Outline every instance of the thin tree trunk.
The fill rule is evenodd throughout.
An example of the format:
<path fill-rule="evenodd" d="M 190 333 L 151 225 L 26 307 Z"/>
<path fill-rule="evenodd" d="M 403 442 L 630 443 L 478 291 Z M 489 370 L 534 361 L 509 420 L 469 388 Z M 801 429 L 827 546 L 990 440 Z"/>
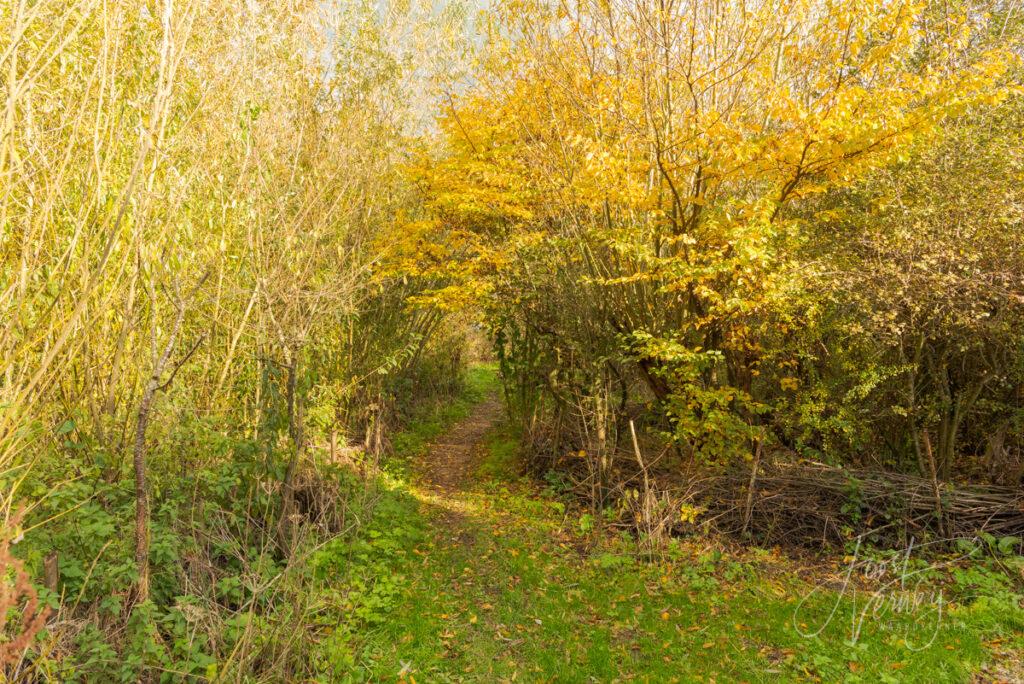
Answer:
<path fill-rule="evenodd" d="M 301 408 L 301 403 L 297 395 L 297 374 L 298 354 L 294 353 L 288 366 L 287 387 L 287 404 L 289 431 L 293 443 L 292 454 L 289 460 L 282 485 L 282 505 L 281 514 L 278 526 L 278 543 L 284 551 L 291 548 L 293 540 L 291 520 L 294 508 L 295 494 L 294 479 L 303 448 L 303 442 Z"/>
<path fill-rule="evenodd" d="M 135 530 L 135 559 L 138 575 L 136 598 L 141 602 L 147 600 L 149 589 L 149 532 L 148 498 L 146 478 L 145 439 L 153 398 L 158 387 L 161 368 L 157 367 L 147 384 L 138 411 L 133 456 L 135 483 L 136 513 Z"/>
<path fill-rule="evenodd" d="M 178 299 L 175 303 L 177 312 L 174 324 L 162 352 L 154 358 L 152 371 L 142 396 L 138 410 L 133 455 L 133 464 L 135 480 L 136 513 L 135 530 L 135 559 L 139 578 L 137 586 L 136 598 L 140 602 L 147 600 L 149 591 L 149 516 L 146 462 L 146 436 L 153 400 L 157 392 L 169 386 L 180 368 L 185 364 L 204 339 L 201 335 L 189 352 L 174 366 L 168 380 L 161 385 L 161 380 L 180 333 L 187 306 L 185 301 Z M 207 279 L 205 274 L 189 296 L 188 301 Z M 154 355 L 157 350 L 154 343 Z"/>
<path fill-rule="evenodd" d="M 942 503 L 936 463 L 928 430 L 922 430 L 922 439 L 926 455 L 929 468 L 934 500 L 936 518 L 940 535 L 945 535 L 944 526 L 944 515 Z"/>

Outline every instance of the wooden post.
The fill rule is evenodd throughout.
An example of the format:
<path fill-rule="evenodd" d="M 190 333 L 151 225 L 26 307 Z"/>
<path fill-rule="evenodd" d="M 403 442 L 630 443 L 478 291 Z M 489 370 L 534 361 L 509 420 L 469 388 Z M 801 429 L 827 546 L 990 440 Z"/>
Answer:
<path fill-rule="evenodd" d="M 52 551 L 44 560 L 44 584 L 47 589 L 55 594 L 58 594 L 59 582 L 59 556 L 57 551 Z"/>
<path fill-rule="evenodd" d="M 752 511 L 756 486 L 756 482 L 762 453 L 762 440 L 758 439 L 756 445 L 753 457 L 744 512 L 743 533 L 747 533 L 752 517 Z"/>
<path fill-rule="evenodd" d="M 944 523 L 944 515 L 938 478 L 937 466 L 931 444 L 929 432 L 926 429 L 922 431 L 922 438 L 925 449 L 925 453 L 930 472 L 938 529 L 940 535 L 945 536 Z"/>

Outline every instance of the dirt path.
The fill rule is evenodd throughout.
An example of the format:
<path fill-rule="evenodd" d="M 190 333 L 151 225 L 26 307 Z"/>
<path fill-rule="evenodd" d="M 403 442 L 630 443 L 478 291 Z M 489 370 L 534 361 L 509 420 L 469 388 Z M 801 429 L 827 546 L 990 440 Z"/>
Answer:
<path fill-rule="evenodd" d="M 450 495 L 460 490 L 472 474 L 482 455 L 482 446 L 485 435 L 499 420 L 502 409 L 500 401 L 495 394 L 474 407 L 472 413 L 450 429 L 436 441 L 431 443 L 418 469 L 421 483 L 439 495 Z"/>

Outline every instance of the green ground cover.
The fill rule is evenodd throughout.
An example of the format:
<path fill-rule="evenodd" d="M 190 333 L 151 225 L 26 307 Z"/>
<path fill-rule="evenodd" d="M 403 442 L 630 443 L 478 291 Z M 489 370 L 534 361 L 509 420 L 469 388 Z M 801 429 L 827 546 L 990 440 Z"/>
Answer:
<path fill-rule="evenodd" d="M 406 457 L 382 477 L 383 497 L 364 535 L 354 541 L 329 545 L 315 557 L 315 570 L 330 588 L 324 622 L 338 621 L 320 648 L 325 681 L 673 681 L 687 682 L 834 681 L 965 681 L 973 671 L 997 657 L 989 649 L 1014 644 L 1024 624 L 1021 611 L 997 581 L 990 597 L 976 597 L 978 579 L 944 584 L 941 607 L 931 584 L 917 589 L 917 609 L 870 603 L 871 593 L 814 588 L 824 583 L 841 588 L 843 560 L 825 561 L 817 573 L 804 573 L 777 551 L 756 549 L 739 554 L 722 552 L 710 539 L 672 542 L 658 562 L 639 561 L 635 542 L 625 534 L 601 533 L 566 509 L 566 502 L 517 474 L 517 436 L 507 424 L 496 425 L 482 445 L 476 475 L 459 493 L 436 494 L 417 487 L 413 464 L 428 457 L 426 445 L 452 421 L 468 414 L 471 403 L 493 390 L 494 377 L 487 368 L 475 370 L 467 400 L 447 406 L 416 424 L 401 441 Z M 863 615 L 862 625 L 854 639 L 854 617 Z"/>

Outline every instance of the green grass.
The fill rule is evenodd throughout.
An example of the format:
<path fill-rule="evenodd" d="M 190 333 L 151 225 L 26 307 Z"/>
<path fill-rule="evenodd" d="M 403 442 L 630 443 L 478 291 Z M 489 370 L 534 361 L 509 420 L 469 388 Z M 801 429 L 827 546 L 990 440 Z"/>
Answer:
<path fill-rule="evenodd" d="M 468 416 L 476 405 L 490 394 L 497 391 L 499 386 L 495 364 L 480 364 L 470 367 L 467 371 L 462 392 L 450 400 L 422 407 L 413 417 L 409 424 L 391 440 L 397 463 L 405 463 L 410 459 L 423 454 L 430 442 L 439 436 L 452 424 Z"/>
<path fill-rule="evenodd" d="M 488 483 L 515 482 L 518 478 L 519 441 L 515 432 L 508 424 L 503 424 L 492 430 L 485 441 L 485 449 L 477 473 L 478 477 Z"/>
<path fill-rule="evenodd" d="M 322 650 L 323 681 L 543 681 L 576 682 L 603 681 L 696 682 L 827 681 L 868 682 L 901 681 L 954 682 L 968 680 L 969 672 L 990 658 L 984 642 L 1009 635 L 1023 626 L 1019 609 L 983 601 L 947 609 L 931 646 L 915 651 L 906 642 L 927 639 L 910 614 L 868 619 L 856 644 L 849 638 L 853 602 L 832 592 L 817 593 L 794 620 L 799 601 L 816 585 L 797 578 L 790 562 L 768 551 L 753 551 L 736 558 L 720 552 L 707 540 L 675 544 L 659 563 L 638 562 L 634 541 L 625 536 L 583 534 L 563 504 L 517 475 L 517 439 L 512 429 L 501 425 L 487 438 L 476 485 L 452 503 L 422 494 L 404 477 L 384 476 L 384 496 L 362 539 L 321 551 L 314 566 L 329 588 L 324 604 L 332 606 Z M 472 395 L 413 427 L 409 445 L 423 446 L 494 387 L 493 369 L 476 370 Z M 828 623 L 818 637 L 800 635 Z M 839 608 L 830 623 L 826 620 L 837 601 Z"/>

